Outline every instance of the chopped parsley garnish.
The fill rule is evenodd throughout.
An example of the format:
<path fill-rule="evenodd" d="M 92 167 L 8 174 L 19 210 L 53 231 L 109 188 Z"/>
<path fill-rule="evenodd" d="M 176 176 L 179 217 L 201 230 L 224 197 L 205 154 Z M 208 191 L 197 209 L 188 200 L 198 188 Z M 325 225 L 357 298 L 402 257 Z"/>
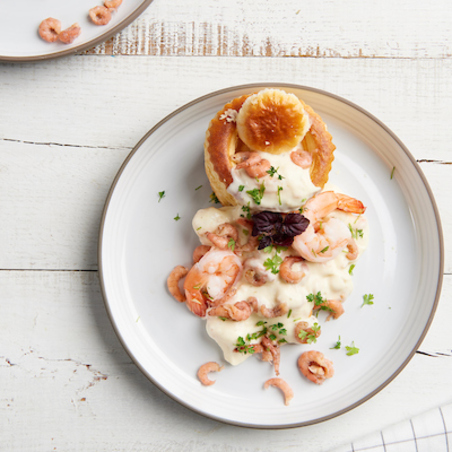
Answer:
<path fill-rule="evenodd" d="M 243 206 L 241 207 L 242 211 L 246 213 L 246 218 L 251 219 L 251 212 L 250 203 L 247 204 L 249 205 Z"/>
<path fill-rule="evenodd" d="M 287 332 L 282 323 L 273 324 L 266 327 L 267 321 L 260 321 L 256 323 L 256 326 L 262 326 L 263 328 L 253 333 L 249 333 L 245 336 L 246 340 L 242 337 L 238 337 L 235 346 L 237 351 L 244 354 L 249 353 L 251 354 L 255 352 L 253 346 L 254 345 L 249 344 L 252 340 L 256 340 L 264 336 L 266 336 L 273 341 L 278 339 L 278 343 L 284 343 L 288 341 L 283 338 L 279 338 L 278 334 L 279 335 L 283 336 L 287 334 Z"/>
<path fill-rule="evenodd" d="M 245 186 L 244 185 L 240 185 L 238 188 L 238 191 L 241 192 L 244 190 Z"/>
<path fill-rule="evenodd" d="M 392 181 L 396 167 L 394 166 L 392 169 L 390 178 Z"/>
<path fill-rule="evenodd" d="M 200 190 L 198 189 L 202 188 L 203 185 L 199 185 L 199 186 L 195 188 L 195 191 Z"/>
<path fill-rule="evenodd" d="M 265 191 L 265 186 L 263 182 L 258 189 L 256 187 L 255 189 L 246 191 L 247 194 L 252 198 L 255 203 L 255 204 L 260 205 Z"/>
<path fill-rule="evenodd" d="M 272 177 L 276 175 L 277 175 L 279 180 L 285 179 L 284 178 L 284 176 L 283 176 L 278 173 L 279 167 L 277 168 L 273 168 L 275 167 L 271 166 L 267 173 Z"/>
<path fill-rule="evenodd" d="M 218 318 L 223 321 L 226 321 L 228 319 L 225 317 L 219 316 Z"/>
<path fill-rule="evenodd" d="M 220 202 L 215 193 L 213 191 L 210 196 L 210 200 L 209 202 L 217 203 L 221 203 Z"/>
<path fill-rule="evenodd" d="M 278 186 L 277 189 L 278 201 L 279 205 L 282 205 L 281 198 L 281 192 L 283 189 L 283 187 L 282 186 Z"/>
<path fill-rule="evenodd" d="M 236 244 L 235 240 L 231 237 L 228 242 L 228 248 L 232 250 L 230 251 L 234 251 Z"/>
<path fill-rule="evenodd" d="M 158 192 L 158 196 L 159 196 L 158 202 L 160 202 L 163 198 L 164 196 L 165 198 L 165 191 L 160 191 L 162 192 Z"/>
<path fill-rule="evenodd" d="M 372 294 L 367 294 L 363 296 L 363 304 L 360 306 L 363 307 L 365 305 L 373 305 L 374 295 Z"/>
<path fill-rule="evenodd" d="M 355 264 L 351 264 L 349 268 L 348 274 L 349 273 L 351 275 L 353 275 L 353 271 L 355 267 Z"/>
<path fill-rule="evenodd" d="M 329 248 L 329 246 L 327 246 L 321 250 L 320 253 L 325 253 Z"/>
<path fill-rule="evenodd" d="M 278 274 L 279 272 L 279 267 L 283 260 L 278 254 L 274 254 L 273 258 L 268 258 L 263 264 L 266 269 L 266 270 L 270 270 L 272 274 Z"/>
<path fill-rule="evenodd" d="M 319 332 L 321 327 L 318 323 L 314 323 L 315 324 L 311 327 L 312 332 L 310 332 L 303 330 L 302 329 L 298 335 L 299 339 L 305 340 L 308 344 L 315 343 L 317 342 L 317 338 L 316 333 Z"/>
<path fill-rule="evenodd" d="M 349 222 L 348 226 L 352 236 L 352 238 L 356 239 L 361 238 L 363 238 L 363 230 L 361 229 L 353 228 L 351 224 Z"/>
<path fill-rule="evenodd" d="M 288 312 L 287 317 L 288 319 L 290 317 L 292 313 L 292 309 L 291 308 Z"/>
<path fill-rule="evenodd" d="M 335 345 L 329 349 L 340 349 L 341 347 L 341 339 L 339 334 L 338 339 Z"/>
<path fill-rule="evenodd" d="M 178 213 L 175 218 L 174 216 L 174 220 L 176 221 L 179 221 L 181 218 Z"/>
<path fill-rule="evenodd" d="M 327 301 L 327 300 L 323 298 L 320 291 L 316 293 L 318 294 L 312 294 L 312 293 L 306 296 L 308 302 L 313 302 L 315 306 L 322 310 L 325 310 L 331 312 L 333 311 L 330 307 L 326 305 Z"/>
<path fill-rule="evenodd" d="M 346 355 L 349 356 L 351 356 L 359 353 L 359 348 L 356 347 L 353 340 L 350 346 L 345 346 L 345 348 L 347 351 Z"/>

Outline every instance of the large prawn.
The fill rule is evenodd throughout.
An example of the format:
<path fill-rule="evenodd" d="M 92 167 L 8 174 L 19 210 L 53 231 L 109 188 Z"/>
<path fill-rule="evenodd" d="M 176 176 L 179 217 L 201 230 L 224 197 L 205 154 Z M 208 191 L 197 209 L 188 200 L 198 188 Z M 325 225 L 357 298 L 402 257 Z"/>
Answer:
<path fill-rule="evenodd" d="M 241 278 L 242 266 L 240 259 L 232 251 L 226 250 L 222 250 L 212 247 L 190 270 L 185 278 L 184 287 L 187 307 L 197 316 L 205 317 L 208 307 L 220 304 L 222 299 L 228 296 L 229 291 L 234 290 L 235 283 Z"/>
<path fill-rule="evenodd" d="M 346 195 L 337 193 L 332 191 L 326 191 L 316 195 L 307 202 L 303 208 L 303 215 L 310 220 L 310 224 L 303 233 L 295 237 L 292 246 L 299 255 L 308 261 L 322 263 L 335 258 L 347 247 L 351 244 L 353 239 L 350 231 L 347 225 L 339 219 L 326 216 L 336 209 L 355 214 L 363 214 L 366 210 L 362 202 Z"/>

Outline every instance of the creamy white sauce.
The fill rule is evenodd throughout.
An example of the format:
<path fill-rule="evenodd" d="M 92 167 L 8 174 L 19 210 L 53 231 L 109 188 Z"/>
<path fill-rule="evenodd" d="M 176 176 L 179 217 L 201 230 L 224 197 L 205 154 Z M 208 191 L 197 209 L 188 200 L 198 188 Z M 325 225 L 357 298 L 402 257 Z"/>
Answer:
<path fill-rule="evenodd" d="M 249 203 L 252 209 L 257 208 L 261 210 L 286 211 L 296 209 L 308 199 L 320 190 L 311 181 L 309 169 L 304 169 L 293 163 L 290 157 L 291 151 L 277 155 L 264 152 L 259 152 L 261 157 L 268 160 L 277 171 L 273 176 L 268 175 L 258 180 L 249 176 L 244 169 L 232 169 L 233 182 L 228 186 L 227 191 L 233 195 L 241 204 L 246 205 Z M 257 205 L 253 199 L 246 191 L 258 190 L 265 186 L 265 188 L 260 205 Z M 243 185 L 244 188 L 240 190 Z"/>
<path fill-rule="evenodd" d="M 249 284 L 243 274 L 237 285 L 237 292 L 227 303 L 232 304 L 255 296 L 260 306 L 265 305 L 269 310 L 281 303 L 287 304 L 290 315 L 286 314 L 272 319 L 266 319 L 260 312 L 252 314 L 247 320 L 237 322 L 230 320 L 223 320 L 219 317 L 207 316 L 206 328 L 210 337 L 216 341 L 223 351 L 225 360 L 234 365 L 239 364 L 252 355 L 234 352 L 239 337 L 246 338 L 247 335 L 261 330 L 262 326 L 255 325 L 260 321 L 266 321 L 268 325 L 282 323 L 287 334 L 278 338 L 283 338 L 290 343 L 297 343 L 294 333 L 296 322 L 305 321 L 311 326 L 317 322 L 321 324 L 321 320 L 312 315 L 313 304 L 306 299 L 308 295 L 320 292 L 323 298 L 345 301 L 352 291 L 353 285 L 350 268 L 356 260 L 350 261 L 346 256 L 346 248 L 335 258 L 324 263 L 305 262 L 308 269 L 304 278 L 298 284 L 290 284 L 284 281 L 279 274 L 274 274 L 264 268 L 264 262 L 275 255 L 274 249 L 270 254 L 264 251 L 255 251 L 243 254 L 242 261 L 248 260 L 245 266 L 250 265 L 264 272 L 268 279 L 266 283 L 259 287 Z M 203 244 L 211 244 L 205 236 L 206 232 L 214 232 L 221 223 L 234 223 L 243 213 L 240 207 L 223 207 L 218 209 L 211 207 L 197 212 L 193 220 L 193 227 Z M 356 241 L 360 255 L 366 249 L 368 238 L 368 231 L 366 218 L 335 210 L 331 215 L 349 225 L 356 231 L 359 230 Z M 238 224 L 240 244 L 246 243 L 249 236 L 243 232 L 244 228 Z M 286 256 L 296 254 L 289 246 L 289 250 L 279 252 L 282 259 Z M 261 342 L 258 340 L 245 341 L 247 345 Z"/>

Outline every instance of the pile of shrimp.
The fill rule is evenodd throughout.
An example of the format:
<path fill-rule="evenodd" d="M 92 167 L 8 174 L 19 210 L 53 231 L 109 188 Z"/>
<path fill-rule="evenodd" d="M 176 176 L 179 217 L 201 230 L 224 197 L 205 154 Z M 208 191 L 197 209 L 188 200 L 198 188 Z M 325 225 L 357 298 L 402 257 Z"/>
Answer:
<path fill-rule="evenodd" d="M 240 281 L 259 287 L 265 285 L 273 276 L 268 271 L 253 264 L 253 259 L 258 251 L 259 239 L 251 234 L 253 223 L 251 219 L 239 218 L 235 222 L 221 224 L 213 231 L 209 231 L 204 234 L 206 240 L 210 245 L 202 244 L 193 251 L 193 262 L 190 268 L 179 265 L 174 268 L 167 280 L 167 286 L 169 291 L 178 302 L 184 303 L 193 314 L 203 318 L 215 316 L 235 322 L 247 320 L 252 314 L 259 314 L 264 320 L 283 316 L 290 311 L 286 303 L 280 302 L 270 309 L 252 296 L 242 300 L 235 298 Z M 326 190 L 314 196 L 305 203 L 302 210 L 303 214 L 309 221 L 309 225 L 303 233 L 295 237 L 289 253 L 282 260 L 279 269 L 279 276 L 286 284 L 297 284 L 303 279 L 308 271 L 307 262 L 322 264 L 336 258 L 343 251 L 348 259 L 353 260 L 358 257 L 358 248 L 349 228 L 340 220 L 328 215 L 336 210 L 361 215 L 366 210 L 361 202 L 346 195 Z M 277 377 L 266 381 L 264 387 L 275 386 L 281 390 L 287 406 L 293 396 L 293 391 L 283 379 L 279 378 L 280 358 L 280 343 L 268 334 L 263 334 L 258 343 L 246 346 L 246 353 L 259 355 L 262 360 L 272 364 Z M 320 351 L 311 350 L 302 353 L 298 359 L 298 367 L 302 375 L 315 384 L 321 384 L 334 375 L 333 364 Z M 301 321 L 295 325 L 295 338 L 298 343 L 303 344 L 309 343 L 306 338 L 320 336 L 320 329 L 313 329 L 307 322 Z M 325 299 L 322 304 L 314 306 L 312 310 L 321 309 L 328 310 L 330 318 L 336 319 L 344 313 L 342 300 Z M 199 380 L 205 385 L 211 385 L 215 382 L 208 378 L 208 373 L 221 371 L 223 367 L 213 361 L 202 365 L 198 373 Z M 239 225 L 247 230 L 246 239 L 242 244 L 238 230 Z M 244 352 L 237 347 L 236 352 Z M 249 160 L 244 158 L 243 164 Z"/>
<path fill-rule="evenodd" d="M 54 42 L 58 41 L 67 44 L 72 43 L 81 33 L 81 28 L 77 22 L 65 30 L 61 31 L 62 26 L 60 20 L 50 17 L 41 22 L 38 29 L 38 33 L 43 40 L 47 42 Z M 112 12 L 116 11 L 118 7 L 122 4 L 122 0 L 105 0 L 103 6 L 97 6 L 90 9 L 88 14 L 92 22 L 96 25 L 105 25 L 109 23 L 112 16 Z"/>

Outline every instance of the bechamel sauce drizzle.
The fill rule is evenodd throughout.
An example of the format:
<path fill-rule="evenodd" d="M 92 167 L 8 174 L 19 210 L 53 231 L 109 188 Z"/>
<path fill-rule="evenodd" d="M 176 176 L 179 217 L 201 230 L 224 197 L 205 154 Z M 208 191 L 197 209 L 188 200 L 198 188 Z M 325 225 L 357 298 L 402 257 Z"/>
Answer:
<path fill-rule="evenodd" d="M 210 337 L 216 341 L 223 351 L 225 360 L 234 365 L 239 364 L 251 355 L 234 352 L 238 337 L 244 337 L 263 328 L 255 324 L 261 320 L 267 321 L 269 325 L 281 322 L 287 331 L 287 335 L 283 336 L 289 343 L 297 343 L 294 334 L 295 325 L 299 321 L 306 321 L 311 326 L 318 321 L 316 317 L 312 315 L 312 304 L 307 301 L 306 296 L 320 291 L 324 299 L 338 299 L 345 300 L 350 294 L 353 288 L 352 277 L 349 272 L 350 265 L 356 261 L 349 261 L 344 251 L 334 259 L 322 264 L 307 262 L 308 271 L 305 277 L 297 284 L 287 284 L 278 274 L 274 275 L 266 270 L 270 280 L 265 284 L 259 287 L 251 285 L 242 277 L 238 285 L 236 295 L 227 302 L 233 304 L 238 301 L 246 300 L 250 296 L 256 297 L 259 303 L 259 308 L 263 304 L 270 309 L 283 302 L 288 305 L 290 316 L 285 315 L 271 319 L 267 319 L 260 314 L 253 314 L 246 320 L 238 322 L 207 316 L 206 328 Z M 203 244 L 211 244 L 204 234 L 209 231 L 214 232 L 221 223 L 233 223 L 244 213 L 239 205 L 235 207 L 209 208 L 198 211 L 193 220 L 193 227 Z M 359 251 L 358 259 L 366 247 L 368 240 L 367 220 L 362 216 L 358 216 L 335 210 L 331 215 L 358 229 L 363 229 L 363 237 L 356 240 Z M 263 251 L 255 251 L 249 254 L 254 260 L 254 264 L 263 268 L 263 264 L 266 259 L 274 256 L 274 251 L 270 254 Z M 240 243 L 246 243 L 248 238 L 243 232 L 243 228 L 238 224 Z M 290 249 L 279 253 L 282 258 L 295 253 Z M 259 343 L 260 339 L 247 342 L 247 344 Z"/>
<path fill-rule="evenodd" d="M 310 169 L 304 169 L 293 163 L 290 157 L 291 152 L 287 152 L 277 155 L 264 152 L 258 152 L 261 157 L 270 161 L 270 163 L 278 172 L 272 177 L 269 175 L 257 180 L 249 176 L 244 169 L 232 169 L 233 182 L 228 186 L 227 191 L 233 195 L 241 204 L 246 205 L 249 203 L 253 204 L 252 198 L 245 192 L 255 189 L 260 189 L 262 182 L 265 187 L 265 194 L 259 207 L 262 210 L 288 211 L 293 209 L 297 209 L 308 199 L 321 190 L 311 182 Z M 239 192 L 239 186 L 244 186 L 243 190 Z M 278 187 L 282 187 L 278 194 Z M 283 176 L 280 180 L 278 175 Z"/>

